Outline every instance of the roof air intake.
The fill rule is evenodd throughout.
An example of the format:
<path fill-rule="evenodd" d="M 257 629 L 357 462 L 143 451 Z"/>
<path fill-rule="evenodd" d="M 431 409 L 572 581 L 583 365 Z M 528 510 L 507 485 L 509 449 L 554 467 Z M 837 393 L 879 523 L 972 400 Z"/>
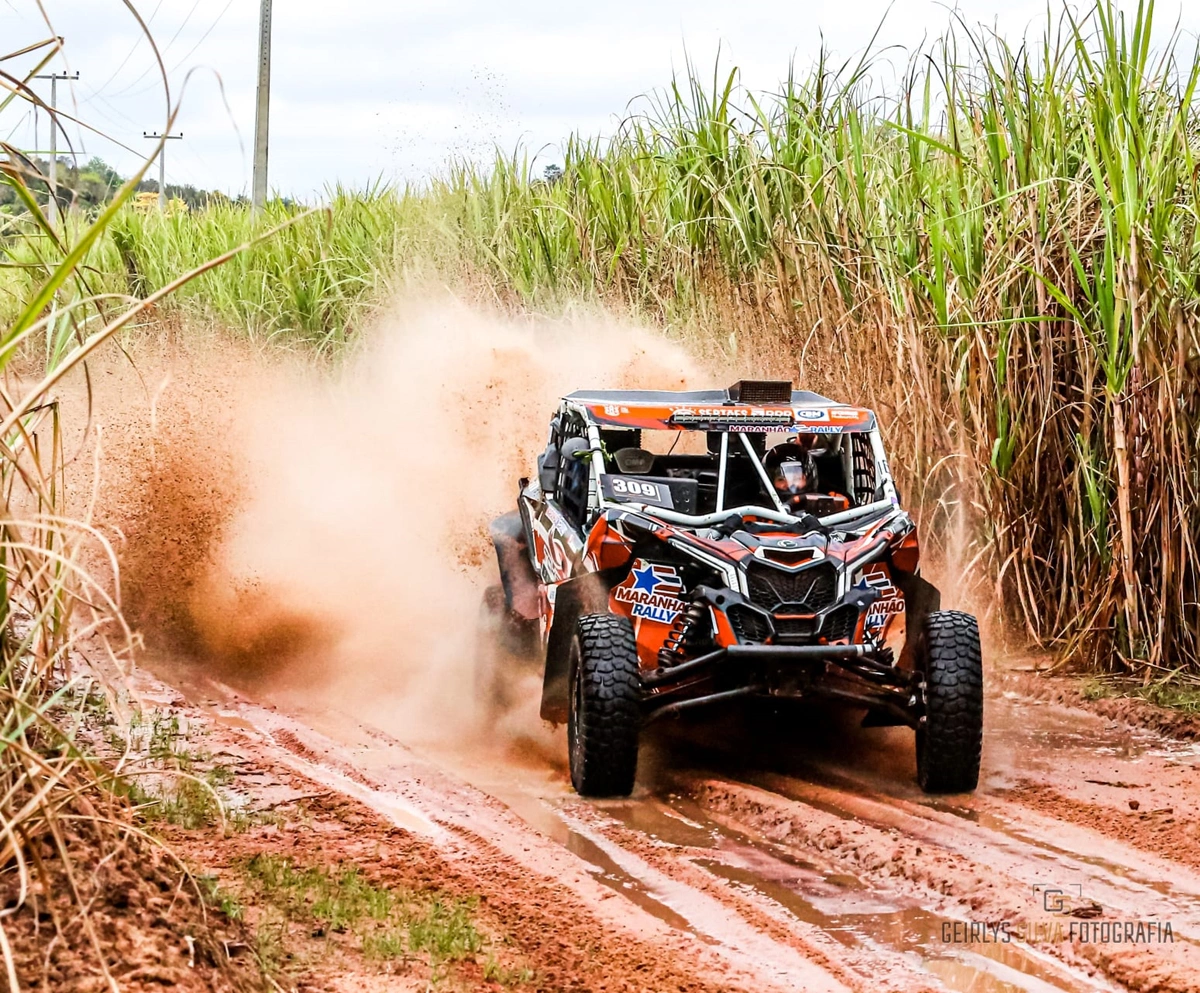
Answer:
<path fill-rule="evenodd" d="M 756 405 L 771 404 L 791 404 L 792 383 L 784 381 L 762 381 L 740 380 L 728 388 L 728 397 L 735 403 Z"/>

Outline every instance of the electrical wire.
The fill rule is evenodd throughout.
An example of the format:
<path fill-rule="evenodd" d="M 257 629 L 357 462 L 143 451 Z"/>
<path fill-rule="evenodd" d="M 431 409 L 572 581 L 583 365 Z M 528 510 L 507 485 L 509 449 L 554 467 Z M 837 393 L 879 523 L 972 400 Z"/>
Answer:
<path fill-rule="evenodd" d="M 232 5 L 235 0 L 229 0 L 226 4 L 212 24 L 195 44 L 172 68 L 170 72 L 175 72 L 204 42 L 218 25 Z"/>
<path fill-rule="evenodd" d="M 203 43 L 215 29 L 233 4 L 235 0 L 229 0 L 210 26 L 192 48 L 176 63 L 168 70 L 169 74 L 174 74 Z M 157 84 L 150 85 L 127 95 L 131 98 L 137 97 L 156 88 Z"/>
<path fill-rule="evenodd" d="M 160 55 L 164 55 L 175 42 L 203 0 L 195 0 L 189 12 L 166 45 L 160 49 Z M 111 95 L 115 97 L 119 97 L 127 93 L 143 79 L 149 73 L 154 70 L 155 66 L 151 65 L 144 70 L 141 74 L 125 87 Z"/>
<path fill-rule="evenodd" d="M 125 57 L 109 77 L 95 92 L 98 94 L 104 90 L 116 77 L 125 66 L 138 48 L 145 39 L 145 34 L 139 33 L 135 42 Z M 152 23 L 162 5 L 163 0 L 159 0 L 154 10 L 146 22 L 147 26 Z"/>

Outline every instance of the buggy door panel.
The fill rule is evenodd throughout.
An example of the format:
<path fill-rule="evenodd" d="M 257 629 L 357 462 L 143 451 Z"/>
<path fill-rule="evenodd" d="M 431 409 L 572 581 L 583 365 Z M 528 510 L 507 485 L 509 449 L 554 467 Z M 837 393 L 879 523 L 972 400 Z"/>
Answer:
<path fill-rule="evenodd" d="M 544 494 L 541 502 L 530 507 L 530 527 L 534 543 L 534 556 L 542 581 L 548 584 L 560 583 L 579 574 L 582 570 L 585 544 L 582 529 L 582 517 L 587 510 L 590 464 L 588 460 L 575 458 L 568 454 L 574 441 L 584 438 L 585 426 L 580 418 L 565 416 L 556 419 L 559 426 L 552 438 L 552 445 L 564 454 L 559 460 L 553 496 Z"/>
<path fill-rule="evenodd" d="M 548 499 L 531 521 L 539 572 L 544 583 L 552 584 L 562 582 L 579 574 L 583 565 L 584 542 L 582 536 L 552 500 Z"/>

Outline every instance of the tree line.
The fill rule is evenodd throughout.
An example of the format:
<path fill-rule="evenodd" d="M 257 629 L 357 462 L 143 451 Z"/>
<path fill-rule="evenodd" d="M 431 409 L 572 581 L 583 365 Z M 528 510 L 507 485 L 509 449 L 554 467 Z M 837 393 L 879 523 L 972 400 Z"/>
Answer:
<path fill-rule="evenodd" d="M 56 164 L 57 199 L 63 210 L 73 207 L 88 212 L 105 205 L 125 182 L 125 178 L 100 157 L 93 157 L 83 165 L 68 157 L 59 157 Z M 48 203 L 50 193 L 50 162 L 48 158 L 28 157 L 9 157 L 0 173 L 0 212 L 23 213 L 24 206 L 17 190 L 17 181 L 23 181 L 40 204 Z M 166 183 L 167 199 L 183 201 L 191 211 L 207 206 L 210 200 L 230 199 L 220 192 L 200 189 L 190 184 L 181 185 Z M 158 179 L 145 178 L 137 185 L 138 192 L 159 193 Z M 243 195 L 234 199 L 238 202 L 246 200 Z"/>

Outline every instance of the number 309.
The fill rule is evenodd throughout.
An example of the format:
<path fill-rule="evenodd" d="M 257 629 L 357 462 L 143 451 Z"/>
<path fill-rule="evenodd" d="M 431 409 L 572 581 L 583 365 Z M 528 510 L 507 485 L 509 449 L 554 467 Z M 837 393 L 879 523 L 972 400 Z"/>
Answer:
<path fill-rule="evenodd" d="M 653 499 L 659 498 L 656 484 L 634 480 L 628 480 L 618 477 L 611 480 L 614 494 L 641 496 Z"/>

